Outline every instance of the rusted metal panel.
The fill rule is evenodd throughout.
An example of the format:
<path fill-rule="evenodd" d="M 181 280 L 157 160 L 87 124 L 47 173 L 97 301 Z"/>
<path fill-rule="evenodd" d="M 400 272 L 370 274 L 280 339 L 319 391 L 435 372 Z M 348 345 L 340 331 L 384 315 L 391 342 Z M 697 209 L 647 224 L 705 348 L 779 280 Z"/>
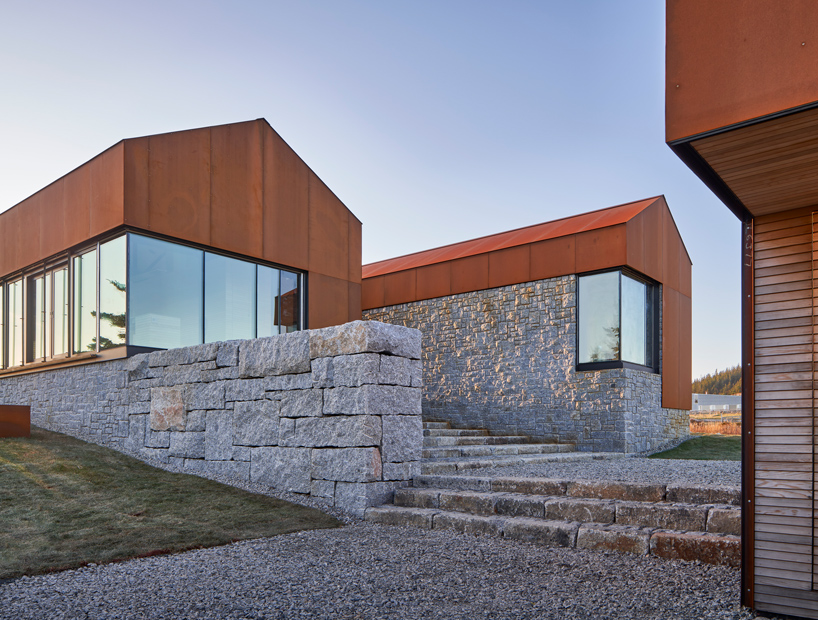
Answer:
<path fill-rule="evenodd" d="M 15 239 L 14 243 L 18 245 L 17 254 L 18 266 L 23 267 L 35 262 L 42 257 L 40 240 L 41 228 L 41 214 L 43 198 L 43 193 L 39 192 L 28 200 L 25 209 L 20 209 L 18 216 L 21 236 Z"/>
<path fill-rule="evenodd" d="M 122 225 L 124 221 L 124 143 L 119 143 L 96 157 L 90 162 L 89 231 L 92 236 L 101 234 Z"/>
<path fill-rule="evenodd" d="M 485 289 L 489 287 L 489 261 L 487 253 L 463 258 L 457 260 L 451 261 L 451 288 L 452 294 L 457 294 Z"/>
<path fill-rule="evenodd" d="M 30 406 L 4 405 L 0 405 L 0 438 L 25 437 L 30 437 Z"/>
<path fill-rule="evenodd" d="M 348 211 L 338 199 L 314 173 L 310 172 L 309 183 L 310 191 L 309 206 L 309 267 L 311 272 L 316 271 L 335 278 L 347 279 L 349 275 L 349 234 Z"/>
<path fill-rule="evenodd" d="M 263 220 L 263 185 L 262 142 L 259 124 L 255 121 L 214 127 L 210 129 L 211 174 L 210 183 L 210 242 L 214 247 L 255 257 L 262 256 Z"/>
<path fill-rule="evenodd" d="M 60 180 L 41 190 L 40 219 L 39 225 L 40 233 L 40 252 L 43 257 L 54 255 L 69 247 L 66 240 L 66 231 L 65 226 L 66 212 L 64 200 L 64 181 Z M 4 238 L 0 233 L 0 239 Z"/>
<path fill-rule="evenodd" d="M 665 324 L 664 329 L 671 330 L 678 329 L 679 333 L 677 349 L 679 360 L 678 371 L 676 377 L 663 378 L 663 382 L 667 380 L 677 382 L 677 399 L 662 406 L 691 411 L 692 407 L 692 302 L 691 297 L 679 293 L 679 314 L 678 327 L 670 324 Z"/>
<path fill-rule="evenodd" d="M 211 149 L 209 128 L 151 136 L 149 142 L 148 203 L 149 213 L 149 230 L 154 232 L 205 245 L 211 245 L 211 231 L 210 216 L 211 212 L 210 189 Z"/>
<path fill-rule="evenodd" d="M 492 252 L 488 254 L 489 260 L 489 287 L 493 288 L 530 281 L 530 245 L 526 244 Z"/>
<path fill-rule="evenodd" d="M 88 166 L 84 165 L 63 177 L 64 188 L 63 193 L 65 218 L 64 222 L 66 230 L 65 234 L 66 244 L 70 246 L 81 243 L 90 237 L 90 172 Z"/>
<path fill-rule="evenodd" d="M 288 265 L 300 269 L 309 269 L 309 168 L 271 127 L 263 122 L 264 168 L 264 185 L 263 192 L 264 210 L 263 233 L 263 258 L 276 263 Z"/>
<path fill-rule="evenodd" d="M 361 301 L 362 297 L 362 285 L 354 282 L 348 282 L 348 314 L 346 321 L 350 321 L 361 320 L 362 316 L 362 305 Z"/>
<path fill-rule="evenodd" d="M 350 212 L 348 212 L 348 278 L 351 283 L 360 283 L 362 279 L 362 226 L 360 221 Z"/>
<path fill-rule="evenodd" d="M 579 273 L 625 265 L 627 261 L 627 237 L 625 225 L 617 226 L 576 234 L 576 266 Z"/>
<path fill-rule="evenodd" d="M 344 279 L 335 278 L 318 273 L 309 273 L 309 311 L 308 325 L 311 330 L 346 323 L 349 319 L 349 282 Z"/>
<path fill-rule="evenodd" d="M 385 300 L 384 289 L 386 276 L 378 276 L 376 277 L 364 279 L 361 286 L 361 303 L 364 310 L 386 306 Z"/>
<path fill-rule="evenodd" d="M 150 229 L 149 156 L 150 137 L 125 140 L 123 144 L 124 149 L 123 162 L 124 173 L 123 180 L 124 219 L 126 224 L 147 230 Z"/>
<path fill-rule="evenodd" d="M 23 238 L 21 235 L 19 224 L 20 216 L 19 218 L 20 209 L 15 207 L 0 214 L 3 227 L 3 243 L 0 243 L 0 274 L 6 275 L 18 269 L 22 266 L 19 259 L 19 240 Z"/>
<path fill-rule="evenodd" d="M 576 273 L 576 253 L 575 238 L 573 235 L 532 243 L 530 247 L 530 280 L 536 280 L 562 276 L 568 274 Z"/>
<path fill-rule="evenodd" d="M 391 274 L 384 282 L 384 305 L 389 306 L 409 302 L 417 299 L 416 292 L 416 270 L 410 268 L 410 270 L 399 272 L 395 274 Z"/>
<path fill-rule="evenodd" d="M 451 285 L 451 262 L 447 262 L 421 267 L 416 270 L 416 284 L 417 282 L 416 297 L 418 300 L 427 299 L 450 295 L 452 290 Z"/>
<path fill-rule="evenodd" d="M 679 292 L 668 287 L 663 287 L 662 292 L 663 304 L 662 357 L 662 403 L 663 407 L 675 408 L 674 403 L 679 403 L 681 394 L 679 379 L 682 361 L 679 357 L 682 333 L 680 329 L 673 329 L 672 326 L 679 326 L 681 322 L 681 296 Z"/>
<path fill-rule="evenodd" d="M 785 5 L 767 0 L 667 0 L 666 133 L 668 142 L 816 101 L 818 97 L 818 46 L 814 45 L 814 26 L 818 21 L 818 4 L 812 0 L 789 0 Z"/>

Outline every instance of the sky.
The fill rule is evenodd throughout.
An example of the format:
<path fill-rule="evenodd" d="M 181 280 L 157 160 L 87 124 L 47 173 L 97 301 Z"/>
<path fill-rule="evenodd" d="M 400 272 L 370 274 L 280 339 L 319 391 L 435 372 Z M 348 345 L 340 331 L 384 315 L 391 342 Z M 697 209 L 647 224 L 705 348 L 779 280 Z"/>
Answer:
<path fill-rule="evenodd" d="M 653 0 L 530 0 L 416 0 L 392 3 L 381 0 L 153 1 L 122 3 L 81 0 L 72 3 L 36 0 L 6 4 L 0 24 L 0 212 L 10 207 L 124 138 L 264 117 L 363 223 L 363 259 L 366 263 L 640 199 L 664 193 L 693 263 L 693 378 L 740 363 L 740 222 L 664 144 L 664 2 Z"/>

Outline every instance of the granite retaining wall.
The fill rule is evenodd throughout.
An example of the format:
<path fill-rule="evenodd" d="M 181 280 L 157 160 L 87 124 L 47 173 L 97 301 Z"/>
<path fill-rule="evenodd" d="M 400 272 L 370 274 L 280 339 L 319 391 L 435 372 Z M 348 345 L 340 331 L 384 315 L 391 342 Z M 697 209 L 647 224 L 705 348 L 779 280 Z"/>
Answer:
<path fill-rule="evenodd" d="M 419 474 L 422 443 L 421 400 L 421 336 L 417 330 L 370 321 L 356 321 L 345 325 L 251 340 L 222 342 L 137 355 L 129 358 L 0 378 L 0 403 L 30 405 L 33 424 L 148 458 L 182 465 L 189 473 L 215 473 L 321 499 L 328 504 L 360 515 L 366 507 L 387 502 L 394 491 Z"/>

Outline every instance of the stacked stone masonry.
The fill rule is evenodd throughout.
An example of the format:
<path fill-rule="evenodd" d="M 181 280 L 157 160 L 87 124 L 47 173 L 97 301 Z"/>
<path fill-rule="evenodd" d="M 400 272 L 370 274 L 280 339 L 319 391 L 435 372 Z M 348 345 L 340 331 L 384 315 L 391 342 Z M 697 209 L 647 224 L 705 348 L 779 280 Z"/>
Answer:
<path fill-rule="evenodd" d="M 661 407 L 661 374 L 627 368 L 577 372 L 576 367 L 577 302 L 576 276 L 570 275 L 364 311 L 364 318 L 416 328 L 423 333 L 423 418 L 448 422 L 455 428 L 483 427 L 494 433 L 523 434 L 544 442 L 574 443 L 580 451 L 647 452 L 681 439 L 688 435 L 688 412 Z"/>
<path fill-rule="evenodd" d="M 30 405 L 33 424 L 163 462 L 179 464 L 193 474 L 218 474 L 310 496 L 355 514 L 389 500 L 394 490 L 418 475 L 422 448 L 420 332 L 379 322 L 357 321 L 346 325 L 252 340 L 223 342 L 137 355 L 130 358 L 0 378 L 0 403 Z"/>

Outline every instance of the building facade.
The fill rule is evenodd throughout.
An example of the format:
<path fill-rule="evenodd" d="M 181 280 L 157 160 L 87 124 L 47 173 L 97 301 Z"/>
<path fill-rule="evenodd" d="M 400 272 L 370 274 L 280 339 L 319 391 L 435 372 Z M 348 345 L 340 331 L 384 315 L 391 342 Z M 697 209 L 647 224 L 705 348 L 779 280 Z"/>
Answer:
<path fill-rule="evenodd" d="M 423 333 L 424 416 L 462 428 L 478 426 L 494 432 L 526 435 L 541 441 L 573 443 L 581 450 L 635 453 L 652 450 L 687 436 L 690 404 L 690 261 L 663 197 L 658 197 L 364 266 L 362 302 L 366 318 L 417 328 Z"/>

